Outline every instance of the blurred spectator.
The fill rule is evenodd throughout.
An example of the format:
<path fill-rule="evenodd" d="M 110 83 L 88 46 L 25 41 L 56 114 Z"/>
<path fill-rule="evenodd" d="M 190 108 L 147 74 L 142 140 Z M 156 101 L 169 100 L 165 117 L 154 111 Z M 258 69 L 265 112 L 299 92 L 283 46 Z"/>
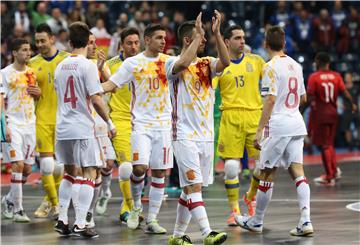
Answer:
<path fill-rule="evenodd" d="M 80 10 L 76 9 L 72 9 L 68 15 L 67 21 L 69 26 L 74 22 L 79 21 L 85 22 L 85 17 L 81 14 Z"/>
<path fill-rule="evenodd" d="M 12 14 L 9 8 L 9 4 L 11 3 L 7 2 L 1 1 L 1 35 L 2 37 L 6 37 L 11 34 L 11 28 L 8 28 L 14 26 L 14 23 Z"/>
<path fill-rule="evenodd" d="M 56 36 L 62 28 L 63 29 L 67 30 L 68 26 L 67 21 L 63 17 L 60 8 L 56 8 L 58 7 L 52 9 L 52 16 L 48 21 L 47 19 L 47 24 L 49 25 L 52 31 Z"/>
<path fill-rule="evenodd" d="M 313 21 L 314 36 L 314 40 L 316 44 L 316 47 L 318 51 L 327 51 L 327 52 L 331 51 L 331 49 L 335 41 L 335 33 L 331 18 L 330 17 L 327 9 L 321 9 L 320 12 L 319 17 L 315 18 L 314 23 Z"/>
<path fill-rule="evenodd" d="M 120 13 L 117 20 L 116 21 L 116 25 L 122 27 L 120 28 L 125 28 L 128 24 L 128 15 L 125 13 Z"/>
<path fill-rule="evenodd" d="M 8 65 L 12 62 L 12 55 L 10 51 L 8 51 L 8 47 L 6 42 L 5 39 L 2 38 L 1 41 L 1 69 L 2 69 Z"/>
<path fill-rule="evenodd" d="M 288 10 L 287 9 L 287 2 L 285 1 L 278 1 L 277 5 L 277 9 L 274 14 L 270 17 L 270 23 L 273 25 L 278 25 L 284 28 L 287 34 L 291 34 L 290 21 L 290 15 Z"/>
<path fill-rule="evenodd" d="M 297 44 L 299 52 L 307 52 L 310 46 L 309 44 L 312 42 L 312 20 L 307 10 L 303 9 L 301 9 L 299 15 L 294 16 L 294 40 Z"/>
<path fill-rule="evenodd" d="M 55 45 L 58 50 L 69 51 L 71 50 L 69 43 L 68 36 L 68 32 L 64 29 L 60 29 L 58 33 L 56 43 L 55 41 Z"/>
<path fill-rule="evenodd" d="M 94 2 L 90 2 L 88 5 L 87 12 L 86 10 L 85 16 L 86 22 L 89 27 L 90 28 L 94 27 L 96 24 L 98 17 L 96 11 L 96 4 Z"/>
<path fill-rule="evenodd" d="M 342 7 L 342 2 L 340 1 L 335 1 L 334 4 L 334 9 L 331 16 L 334 24 L 335 29 L 337 30 L 342 24 L 342 23 L 346 18 L 347 17 L 346 12 Z"/>
<path fill-rule="evenodd" d="M 160 24 L 166 28 L 166 36 L 165 40 L 166 42 L 164 50 L 165 51 L 170 47 L 174 45 L 176 43 L 176 39 L 174 31 L 170 28 L 169 23 L 170 25 L 170 21 L 168 16 L 163 16 L 161 19 L 161 20 Z"/>
<path fill-rule="evenodd" d="M 26 11 L 26 3 L 24 2 L 18 2 L 16 11 L 14 14 L 15 21 L 15 25 L 21 25 L 26 33 L 29 33 L 30 31 L 30 20 L 28 15 Z"/>
<path fill-rule="evenodd" d="M 111 36 L 107 31 L 105 27 L 105 23 L 103 19 L 99 18 L 101 19 L 97 19 L 96 24 L 96 26 L 90 29 L 90 30 L 97 39 L 100 38 L 111 38 Z"/>
<path fill-rule="evenodd" d="M 52 18 L 46 13 L 47 9 L 47 5 L 46 2 L 40 2 L 38 3 L 34 1 L 30 1 L 28 4 L 28 8 L 30 12 L 33 26 L 36 28 L 36 26 L 42 23 L 45 23 L 48 19 Z M 35 11 L 34 7 L 37 3 L 36 9 Z"/>
<path fill-rule="evenodd" d="M 116 32 L 112 35 L 109 48 L 108 53 L 109 58 L 116 56 L 118 54 L 119 46 L 121 39 L 121 31 L 125 28 L 120 25 L 118 25 L 117 28 Z M 125 26 L 126 28 L 126 25 Z"/>
<path fill-rule="evenodd" d="M 355 7 L 351 6 L 350 7 L 350 15 L 346 21 L 346 24 L 349 30 L 350 46 L 349 44 L 350 50 L 348 51 L 353 52 L 357 52 L 359 55 L 359 51 L 360 45 L 359 47 L 360 33 L 360 14 L 359 16 L 358 11 Z"/>
<path fill-rule="evenodd" d="M 142 20 L 142 12 L 138 10 L 138 11 L 135 12 L 134 16 L 135 17 L 131 19 L 128 24 L 128 27 L 133 27 L 138 29 L 140 33 L 140 36 L 142 36 L 146 26 L 145 25 Z"/>
<path fill-rule="evenodd" d="M 265 40 L 263 40 L 263 42 L 261 46 L 253 51 L 254 54 L 258 54 L 259 55 L 263 58 L 265 62 L 267 62 L 271 59 L 270 58 L 265 46 Z"/>
<path fill-rule="evenodd" d="M 14 26 L 12 34 L 6 37 L 7 47 L 11 47 L 11 44 L 13 40 L 19 38 L 23 38 L 25 34 L 23 27 L 21 25 L 17 25 L 15 26 Z"/>
<path fill-rule="evenodd" d="M 176 40 L 178 40 L 177 35 L 177 31 L 179 27 L 182 23 L 186 21 L 184 14 L 184 13 L 178 10 L 175 10 L 173 17 L 173 21 L 170 23 L 170 27 L 173 31 L 174 30 Z"/>
<path fill-rule="evenodd" d="M 172 46 L 168 48 L 165 53 L 168 55 L 172 56 L 176 56 L 180 54 L 180 50 L 178 46 Z"/>

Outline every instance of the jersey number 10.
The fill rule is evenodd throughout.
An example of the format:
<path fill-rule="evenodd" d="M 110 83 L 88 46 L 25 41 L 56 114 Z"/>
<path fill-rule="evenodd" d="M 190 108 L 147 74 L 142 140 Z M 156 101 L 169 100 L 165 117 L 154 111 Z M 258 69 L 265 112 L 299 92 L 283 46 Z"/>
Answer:
<path fill-rule="evenodd" d="M 76 107 L 77 98 L 75 94 L 74 81 L 74 80 L 73 76 L 70 76 L 67 80 L 66 84 L 66 88 L 64 96 L 64 103 L 69 103 L 70 101 L 72 109 L 75 109 Z"/>

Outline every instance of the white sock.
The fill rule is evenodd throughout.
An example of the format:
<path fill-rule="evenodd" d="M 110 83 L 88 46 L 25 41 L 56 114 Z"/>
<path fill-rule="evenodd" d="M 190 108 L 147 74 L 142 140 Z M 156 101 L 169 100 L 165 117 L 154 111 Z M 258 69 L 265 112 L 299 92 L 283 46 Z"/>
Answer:
<path fill-rule="evenodd" d="M 78 211 L 78 215 L 76 217 L 75 224 L 80 228 L 84 228 L 86 223 L 86 216 L 93 198 L 94 192 L 95 181 L 94 181 L 90 179 L 84 179 L 82 183 L 79 193 Z"/>
<path fill-rule="evenodd" d="M 27 176 L 24 176 L 23 174 L 22 179 L 22 184 L 24 185 L 27 181 Z"/>
<path fill-rule="evenodd" d="M 296 183 L 297 191 L 298 202 L 301 214 L 301 219 L 300 217 L 299 225 L 301 225 L 305 223 L 306 222 L 310 222 L 310 189 L 305 176 L 301 176 L 297 178 L 296 178 L 294 182 Z"/>
<path fill-rule="evenodd" d="M 148 216 L 147 221 L 148 223 L 154 220 L 156 220 L 158 214 L 163 200 L 165 184 L 165 177 L 161 178 L 151 177 L 151 184 L 149 194 L 149 205 Z"/>
<path fill-rule="evenodd" d="M 95 207 L 98 200 L 98 198 L 99 196 L 102 183 L 102 179 L 100 175 L 95 181 L 95 184 L 93 197 L 90 207 L 88 211 L 89 212 L 93 214 L 94 212 Z"/>
<path fill-rule="evenodd" d="M 17 211 L 23 210 L 22 201 L 22 195 L 23 197 L 22 188 L 22 173 L 13 172 L 11 175 L 11 190 L 14 207 L 14 213 L 19 212 Z"/>
<path fill-rule="evenodd" d="M 205 237 L 213 230 L 211 230 L 206 211 L 205 207 L 205 203 L 203 201 L 201 192 L 196 192 L 187 195 L 187 202 L 188 208 L 191 213 L 191 214 L 197 221 L 201 232 L 203 237 Z"/>
<path fill-rule="evenodd" d="M 68 210 L 72 196 L 72 187 L 75 180 L 75 178 L 74 177 L 67 174 L 64 174 L 64 175 L 59 187 L 59 216 L 58 220 L 60 220 L 64 222 L 64 224 L 68 224 Z"/>
<path fill-rule="evenodd" d="M 262 181 L 259 182 L 259 186 L 256 197 L 256 205 L 255 214 L 253 218 L 254 222 L 256 222 L 256 224 L 263 224 L 263 221 L 266 210 L 269 203 L 270 202 L 273 190 L 273 182 L 268 182 L 260 180 Z"/>
<path fill-rule="evenodd" d="M 76 176 L 76 177 L 72 186 L 71 195 L 72 202 L 74 209 L 75 213 L 75 217 L 77 217 L 79 202 L 79 194 L 82 183 L 84 179 L 84 178 L 80 176 Z"/>
<path fill-rule="evenodd" d="M 141 208 L 142 207 L 141 200 L 141 196 L 142 190 L 144 186 L 144 182 L 145 174 L 139 177 L 138 177 L 133 174 L 132 173 L 130 178 L 131 182 L 131 189 L 132 195 L 134 202 L 134 208 L 137 209 Z"/>
<path fill-rule="evenodd" d="M 13 203 L 13 199 L 12 195 L 11 188 L 10 189 L 6 196 L 6 200 L 12 203 Z"/>
<path fill-rule="evenodd" d="M 102 188 L 101 186 L 102 192 L 102 196 L 107 196 L 105 197 L 111 198 L 112 194 L 111 193 L 111 188 L 110 190 L 112 175 L 112 168 L 111 170 L 106 172 L 107 171 L 103 170 L 101 171 L 102 179 Z"/>
<path fill-rule="evenodd" d="M 180 196 L 179 199 L 177 207 L 177 214 L 175 226 L 173 234 L 174 237 L 181 237 L 184 235 L 192 216 L 191 213 L 188 208 L 187 201 L 187 196 L 183 191 Z"/>

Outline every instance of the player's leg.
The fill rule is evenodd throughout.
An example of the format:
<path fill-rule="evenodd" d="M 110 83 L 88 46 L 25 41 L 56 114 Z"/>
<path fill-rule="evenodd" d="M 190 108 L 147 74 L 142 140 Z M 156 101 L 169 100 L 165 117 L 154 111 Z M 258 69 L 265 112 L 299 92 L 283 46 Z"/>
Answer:
<path fill-rule="evenodd" d="M 86 226 L 89 228 L 93 228 L 95 227 L 94 216 L 95 207 L 98 202 L 101 190 L 102 184 L 102 177 L 101 172 L 102 168 L 98 168 L 97 170 L 94 189 L 94 194 L 91 202 L 90 207 L 87 213 L 86 220 Z"/>
<path fill-rule="evenodd" d="M 134 131 L 131 136 L 132 158 L 132 163 L 133 167 L 132 169 L 132 173 L 130 177 L 131 185 L 131 191 L 134 202 L 134 205 L 130 212 L 127 222 L 128 228 L 132 229 L 136 229 L 139 224 L 139 218 L 142 211 L 141 194 L 144 186 L 144 182 L 145 174 L 149 164 L 151 149 L 151 135 L 143 133 L 138 133 Z"/>

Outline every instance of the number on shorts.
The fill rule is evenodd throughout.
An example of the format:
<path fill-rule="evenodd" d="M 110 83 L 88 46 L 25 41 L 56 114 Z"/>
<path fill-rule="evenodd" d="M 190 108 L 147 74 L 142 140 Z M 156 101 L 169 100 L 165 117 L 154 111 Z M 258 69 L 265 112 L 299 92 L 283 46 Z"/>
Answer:
<path fill-rule="evenodd" d="M 103 152 L 106 156 L 107 152 L 106 149 L 108 148 L 106 146 L 102 146 L 103 150 Z"/>
<path fill-rule="evenodd" d="M 296 78 L 294 77 L 290 77 L 288 83 L 289 92 L 288 93 L 285 102 L 285 106 L 290 109 L 295 108 L 298 106 L 299 100 L 297 91 L 298 87 L 298 83 Z M 293 104 L 290 104 L 289 100 L 291 95 L 293 95 L 294 99 L 294 100 Z"/>
<path fill-rule="evenodd" d="M 66 84 L 66 88 L 64 98 L 64 103 L 68 103 L 71 102 L 71 106 L 74 110 L 76 108 L 77 96 L 76 98 L 74 84 L 74 80 L 73 76 L 70 76 L 67 80 Z M 69 94 L 70 92 L 70 96 L 69 98 Z"/>
<path fill-rule="evenodd" d="M 163 164 L 165 165 L 169 163 L 170 161 L 170 148 L 163 147 Z"/>

